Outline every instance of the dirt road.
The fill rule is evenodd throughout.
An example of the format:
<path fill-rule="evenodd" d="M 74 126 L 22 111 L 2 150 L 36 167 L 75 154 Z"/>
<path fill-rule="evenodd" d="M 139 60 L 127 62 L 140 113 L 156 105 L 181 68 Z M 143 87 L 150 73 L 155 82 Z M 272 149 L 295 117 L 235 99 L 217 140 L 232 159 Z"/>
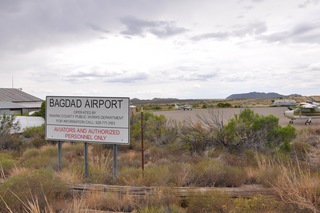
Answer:
<path fill-rule="evenodd" d="M 209 117 L 210 114 L 219 115 L 219 118 L 223 118 L 223 123 L 226 124 L 229 119 L 233 118 L 235 114 L 239 114 L 243 108 L 221 108 L 217 109 L 216 108 L 212 109 L 194 109 L 190 111 L 186 110 L 186 111 L 182 110 L 162 111 L 156 111 L 152 113 L 159 115 L 164 115 L 167 119 L 171 119 L 176 120 L 180 122 L 187 120 L 193 120 L 197 119 L 197 115 L 202 116 Z M 279 118 L 279 124 L 282 126 L 286 126 L 289 122 L 288 118 L 284 117 L 283 112 L 288 109 L 285 107 L 260 107 L 258 108 L 251 108 L 254 112 L 264 116 L 273 115 Z M 293 125 L 298 129 L 309 127 L 304 124 L 305 120 L 295 120 Z M 315 126 L 320 127 L 320 120 L 312 120 L 311 126 Z"/>

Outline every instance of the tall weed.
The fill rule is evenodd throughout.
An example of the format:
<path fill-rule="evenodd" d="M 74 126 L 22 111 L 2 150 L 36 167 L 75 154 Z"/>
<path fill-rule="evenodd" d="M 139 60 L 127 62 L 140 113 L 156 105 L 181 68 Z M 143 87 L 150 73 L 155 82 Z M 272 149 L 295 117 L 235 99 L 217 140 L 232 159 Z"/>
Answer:
<path fill-rule="evenodd" d="M 39 170 L 35 170 L 23 172 L 9 178 L 4 183 L 0 185 L 0 194 L 1 198 L 0 205 L 0 211 L 3 212 L 7 211 L 8 208 L 15 212 L 24 212 L 25 204 L 32 200 L 32 198 L 37 199 L 36 201 L 37 205 L 39 205 L 41 209 L 46 209 L 47 203 L 55 200 L 64 199 L 67 197 L 68 191 L 67 185 L 60 179 L 54 175 L 54 171 L 47 169 L 41 169 Z"/>

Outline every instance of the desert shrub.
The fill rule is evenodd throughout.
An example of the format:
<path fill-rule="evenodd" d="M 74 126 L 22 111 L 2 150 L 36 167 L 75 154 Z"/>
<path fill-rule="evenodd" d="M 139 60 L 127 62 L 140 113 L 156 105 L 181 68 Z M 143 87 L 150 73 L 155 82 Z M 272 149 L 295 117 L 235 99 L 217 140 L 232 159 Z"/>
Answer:
<path fill-rule="evenodd" d="M 118 183 L 121 185 L 130 185 L 141 186 L 142 184 L 142 172 L 141 168 L 125 167 L 123 167 L 119 170 L 118 175 Z"/>
<path fill-rule="evenodd" d="M 295 141 L 291 145 L 291 155 L 296 157 L 297 159 L 302 160 L 307 160 L 308 156 L 308 154 L 311 150 L 311 146 L 308 143 Z"/>
<path fill-rule="evenodd" d="M 144 140 L 153 142 L 160 145 L 163 144 L 167 144 L 173 141 L 177 138 L 178 132 L 177 123 L 173 121 L 167 121 L 167 119 L 162 115 L 158 116 L 153 114 L 149 112 L 144 112 L 143 115 L 143 130 Z M 130 130 L 130 138 L 134 140 L 139 141 L 141 140 L 141 113 L 138 113 L 132 116 L 130 121 L 131 123 Z"/>
<path fill-rule="evenodd" d="M 221 182 L 221 186 L 232 187 L 238 187 L 242 185 L 247 182 L 247 174 L 245 170 L 243 168 L 239 167 L 230 166 L 226 166 L 225 168 L 225 172 Z M 216 183 L 217 186 L 219 186 L 219 183 Z"/>
<path fill-rule="evenodd" d="M 120 195 L 113 193 L 107 193 L 107 194 L 104 199 L 105 203 L 103 207 L 102 206 L 103 210 L 105 210 L 113 212 L 131 212 L 138 207 L 138 202 L 139 204 L 138 198 L 127 193 Z"/>
<path fill-rule="evenodd" d="M 25 161 L 29 159 L 40 155 L 40 150 L 35 148 L 30 148 L 23 152 L 21 159 L 22 162 Z"/>
<path fill-rule="evenodd" d="M 164 186 L 168 184 L 170 175 L 168 167 L 163 165 L 156 165 L 154 166 L 145 168 L 143 172 L 141 168 L 137 168 L 125 167 L 120 170 L 118 174 L 118 183 L 121 184 L 126 185 L 147 186 Z"/>
<path fill-rule="evenodd" d="M 82 143 L 64 143 L 62 147 L 62 154 L 64 158 L 65 159 L 70 163 L 79 162 L 83 162 L 84 150 L 84 144 Z M 57 156 L 58 155 L 58 151 L 57 147 L 52 147 L 53 150 L 51 150 L 52 154 L 53 155 Z M 94 146 L 93 145 L 92 152 L 93 152 L 92 157 L 95 157 L 96 155 Z"/>
<path fill-rule="evenodd" d="M 31 143 L 34 147 L 39 148 L 47 144 L 47 141 L 43 138 L 39 136 L 36 136 L 32 138 Z"/>
<path fill-rule="evenodd" d="M 27 127 L 24 131 L 22 135 L 27 138 L 30 138 L 38 136 L 38 137 L 43 138 L 45 137 L 45 124 L 44 124 L 40 126 Z"/>
<path fill-rule="evenodd" d="M 11 134 L 11 133 L 19 130 L 20 129 L 19 122 L 15 122 L 15 116 L 11 116 L 3 115 L 4 116 L 0 116 L 0 149 L 3 150 L 19 150 L 22 143 L 18 136 L 15 134 Z"/>
<path fill-rule="evenodd" d="M 244 109 L 240 114 L 236 115 L 225 125 L 223 125 L 222 113 L 218 112 L 210 111 L 208 116 L 204 116 L 198 115 L 195 121 L 189 120 L 180 130 L 179 136 L 186 149 L 192 152 L 202 152 L 212 147 L 223 150 L 226 150 L 231 153 L 242 153 L 247 150 L 253 150 L 272 153 L 272 152 L 283 151 L 287 153 L 290 151 L 290 141 L 297 136 L 295 128 L 291 126 L 281 127 L 279 124 L 279 119 L 273 115 L 265 116 L 261 116 L 250 109 Z"/>
<path fill-rule="evenodd" d="M 40 149 L 33 148 L 27 149 L 25 152 L 24 151 L 20 160 L 20 164 L 25 167 L 28 168 L 38 169 L 39 168 L 50 168 L 56 170 L 58 169 L 58 151 L 56 146 L 50 146 L 44 146 Z M 66 163 L 64 160 L 63 162 L 62 162 L 65 167 Z"/>
<path fill-rule="evenodd" d="M 281 127 L 279 124 L 279 119 L 273 115 L 265 116 L 261 116 L 249 109 L 244 109 L 239 115 L 235 115 L 235 118 L 230 119 L 223 132 L 224 134 L 222 138 L 220 136 L 221 144 L 231 152 L 236 152 L 243 151 L 249 149 L 261 151 L 274 151 L 279 150 L 287 152 L 291 151 L 290 150 L 290 141 L 296 137 L 296 132 L 295 128 L 289 125 L 285 127 Z"/>
<path fill-rule="evenodd" d="M 235 213 L 239 212 L 252 213 L 260 212 L 261 213 L 266 212 L 264 213 L 273 212 L 289 212 L 288 210 L 288 206 L 287 206 L 282 202 L 272 197 L 257 195 L 250 199 L 239 197 L 241 198 L 236 198 L 233 202 L 233 207 L 230 213 Z"/>
<path fill-rule="evenodd" d="M 230 103 L 226 102 L 221 102 L 216 105 L 220 108 L 227 108 L 232 106 Z"/>
<path fill-rule="evenodd" d="M 212 132 L 205 127 L 201 121 L 193 121 L 189 120 L 187 124 L 180 129 L 180 133 L 179 135 L 180 139 L 184 145 L 183 146 L 184 148 L 192 153 L 201 153 L 203 152 L 213 145 L 213 141 Z"/>
<path fill-rule="evenodd" d="M 41 209 L 45 209 L 47 202 L 53 202 L 54 200 L 66 198 L 68 191 L 66 184 L 60 179 L 55 176 L 53 171 L 48 169 L 42 169 L 38 170 L 27 171 L 11 177 L 4 182 L 4 183 L 0 185 L 0 194 L 2 199 L 0 201 L 0 212 L 6 212 L 10 210 L 10 212 L 24 212 L 25 208 L 24 205 L 28 203 L 28 201 L 32 202 L 32 198 L 36 198 L 37 202 Z"/>
<path fill-rule="evenodd" d="M 91 164 L 89 166 L 89 171 L 88 178 L 85 180 L 89 183 L 102 184 L 113 184 L 113 172 L 112 170 L 102 169 L 99 166 Z M 84 175 L 84 171 L 83 169 L 83 173 Z"/>
<path fill-rule="evenodd" d="M 47 146 L 45 146 L 41 147 L 41 155 L 48 156 L 48 157 L 57 158 L 58 156 L 58 150 L 57 146 L 53 146 L 49 145 Z M 62 151 L 63 153 L 63 150 Z"/>
<path fill-rule="evenodd" d="M 202 161 L 193 165 L 192 168 L 192 179 L 190 184 L 197 186 L 215 186 L 217 182 L 218 183 L 222 183 L 223 181 L 223 177 L 225 173 L 225 168 L 223 164 L 219 161 L 215 160 L 210 160 L 212 161 Z"/>
<path fill-rule="evenodd" d="M 246 166 L 246 155 L 241 153 L 241 154 L 238 155 L 233 153 L 225 152 L 223 152 L 225 153 L 220 155 L 220 159 L 223 160 L 224 163 L 229 166 L 243 167 Z"/>
<path fill-rule="evenodd" d="M 141 168 L 142 163 L 141 156 L 141 152 L 128 151 L 123 154 L 125 156 L 121 158 L 126 160 L 124 160 L 118 161 L 118 163 L 119 167 L 128 167 L 137 168 Z M 144 156 L 145 162 L 146 164 L 148 160 L 148 156 L 147 151 L 144 152 L 145 158 Z M 111 163 L 112 159 L 110 159 L 111 161 L 108 163 L 112 164 Z"/>
<path fill-rule="evenodd" d="M 6 153 L 0 153 L 0 171 L 1 169 L 0 177 L 2 178 L 6 178 L 10 173 L 10 171 L 19 163 L 15 160 L 14 160 L 12 156 Z"/>
<path fill-rule="evenodd" d="M 34 113 L 33 116 L 43 117 L 45 120 L 45 116 L 46 112 L 45 114 L 46 110 L 46 101 L 44 101 L 41 103 L 41 107 L 40 110 Z"/>
<path fill-rule="evenodd" d="M 148 210 L 156 212 L 160 212 L 162 209 L 162 212 L 176 212 L 175 210 L 179 210 L 177 212 L 181 212 L 182 208 L 181 208 L 177 206 L 181 204 L 181 199 L 177 196 L 176 195 L 175 191 L 170 188 L 166 187 L 163 188 L 161 187 L 158 188 L 153 190 L 153 193 L 141 199 L 139 203 L 139 208 L 136 212 L 140 212 L 140 210 L 143 210 L 143 212 Z"/>
<path fill-rule="evenodd" d="M 187 186 L 190 184 L 192 176 L 192 169 L 190 164 L 186 163 L 173 163 L 168 165 L 169 174 L 168 185 L 173 186 L 182 187 Z"/>
<path fill-rule="evenodd" d="M 168 206 L 166 205 L 158 207 L 145 207 L 138 210 L 133 211 L 133 213 L 159 213 L 168 212 L 181 213 L 185 213 L 186 211 L 187 210 L 183 208 L 176 204 L 173 204 Z"/>
<path fill-rule="evenodd" d="M 246 150 L 244 153 L 245 157 L 246 165 L 249 166 L 257 167 L 258 166 L 257 157 L 258 154 L 257 151 L 253 150 Z"/>
<path fill-rule="evenodd" d="M 283 172 L 282 169 L 284 167 L 280 165 L 290 166 L 290 161 L 284 160 L 280 158 L 271 157 L 260 155 L 258 157 L 257 155 L 258 167 L 257 182 L 267 187 L 272 187 Z"/>
<path fill-rule="evenodd" d="M 92 165 L 98 169 L 102 172 L 108 172 L 112 171 L 113 159 L 113 150 L 110 149 L 110 145 L 109 148 L 104 144 L 93 144 L 91 151 L 91 157 L 89 158 L 92 163 Z M 81 155 L 78 151 L 77 155 Z"/>
<path fill-rule="evenodd" d="M 168 181 L 170 175 L 168 167 L 163 165 L 156 165 L 151 167 L 145 168 L 142 179 L 142 185 L 147 186 L 163 186 L 167 185 Z"/>
<path fill-rule="evenodd" d="M 38 155 L 38 156 L 33 157 L 26 160 L 22 162 L 22 165 L 27 168 L 33 169 L 48 168 L 56 170 L 58 169 L 58 160 L 49 156 L 42 155 Z"/>
<path fill-rule="evenodd" d="M 166 146 L 153 146 L 151 147 L 145 151 L 145 160 L 148 161 L 155 163 L 156 162 L 160 160 L 160 159 L 167 158 L 169 153 Z"/>
<path fill-rule="evenodd" d="M 187 203 L 188 207 L 188 212 L 204 212 L 202 213 L 209 212 L 229 212 L 231 205 L 232 200 L 231 200 L 230 196 L 225 193 L 217 191 L 211 191 L 209 192 L 203 192 L 198 194 L 194 196 L 190 196 L 188 199 Z"/>
<path fill-rule="evenodd" d="M 273 183 L 274 188 L 283 202 L 287 203 L 290 205 L 296 206 L 300 212 L 319 212 L 320 208 L 320 196 L 319 198 L 320 190 L 320 181 L 318 173 L 312 173 L 310 168 L 308 169 L 301 169 L 300 165 L 294 164 L 286 165 L 288 164 L 279 164 L 278 167 L 281 168 L 281 173 L 278 177 Z"/>

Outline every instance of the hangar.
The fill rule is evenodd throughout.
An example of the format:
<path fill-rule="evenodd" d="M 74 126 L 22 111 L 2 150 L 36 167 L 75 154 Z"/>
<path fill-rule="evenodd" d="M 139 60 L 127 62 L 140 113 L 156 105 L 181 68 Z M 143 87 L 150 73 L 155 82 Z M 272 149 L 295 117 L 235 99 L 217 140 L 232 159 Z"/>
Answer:
<path fill-rule="evenodd" d="M 33 112 L 34 111 L 38 111 L 41 107 L 43 100 L 24 92 L 20 89 L 14 88 L 0 88 L 0 115 L 6 114 L 7 115 L 21 115 L 27 113 Z"/>
<path fill-rule="evenodd" d="M 296 106 L 296 104 L 297 104 L 295 100 L 274 100 L 273 105 L 274 106 L 288 106 L 286 107 L 292 106 Z"/>

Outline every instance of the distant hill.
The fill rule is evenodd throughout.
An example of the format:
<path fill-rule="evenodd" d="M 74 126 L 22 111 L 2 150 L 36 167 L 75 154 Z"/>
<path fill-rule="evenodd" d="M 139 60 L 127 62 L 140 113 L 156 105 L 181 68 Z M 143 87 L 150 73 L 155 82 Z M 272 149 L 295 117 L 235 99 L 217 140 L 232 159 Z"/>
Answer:
<path fill-rule="evenodd" d="M 250 99 L 267 98 L 277 98 L 290 97 L 294 96 L 295 97 L 300 96 L 302 95 L 295 94 L 287 95 L 283 95 L 276 93 L 272 92 L 268 93 L 260 92 L 249 92 L 251 93 L 234 94 L 231 95 L 226 98 L 227 99 Z"/>

